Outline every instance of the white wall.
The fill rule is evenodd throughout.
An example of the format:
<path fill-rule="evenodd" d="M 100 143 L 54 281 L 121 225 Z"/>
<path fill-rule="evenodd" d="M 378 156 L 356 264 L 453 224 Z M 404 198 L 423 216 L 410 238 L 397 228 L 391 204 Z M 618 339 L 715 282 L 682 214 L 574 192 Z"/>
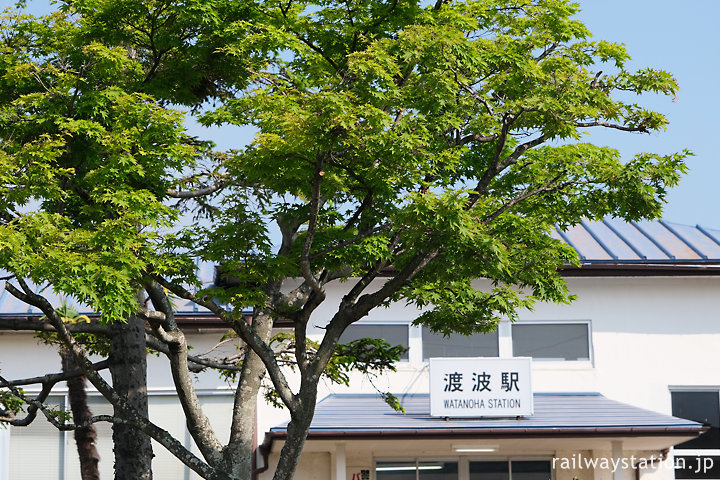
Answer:
<path fill-rule="evenodd" d="M 0 427 L 0 480 L 6 480 L 9 476 L 9 461 L 10 457 L 9 434 L 9 429 L 6 427 Z"/>
<path fill-rule="evenodd" d="M 720 282 L 720 278 L 704 277 L 568 278 L 568 284 L 578 298 L 572 305 L 538 304 L 533 312 L 521 312 L 520 321 L 589 321 L 592 329 L 592 358 L 590 362 L 535 362 L 533 383 L 536 391 L 554 392 L 573 391 L 599 392 L 610 398 L 659 412 L 671 413 L 669 386 L 720 386 Z M 27 334 L 0 333 L 0 373 L 7 378 L 33 376 L 59 370 L 60 363 L 56 351 L 40 344 Z M 427 368 L 415 350 L 410 356 L 411 361 L 399 363 L 398 372 L 373 381 L 379 388 L 397 393 L 427 393 Z M 362 322 L 377 323 L 410 323 L 419 312 L 401 303 L 374 311 Z M 172 385 L 167 362 L 162 358 L 149 357 L 149 391 L 167 391 Z M 334 307 L 347 285 L 338 283 L 328 288 L 330 301 L 320 307 L 309 332 L 316 336 L 323 334 L 321 327 L 331 318 Z M 263 432 L 287 419 L 287 413 L 263 404 L 258 412 L 259 442 Z M 351 387 L 321 384 L 319 399 L 330 393 L 348 392 L 375 392 L 369 381 L 353 374 Z M 195 346 L 193 353 L 202 353 L 213 346 L 222 332 L 189 335 L 189 342 Z M 196 376 L 197 387 L 206 390 L 229 390 L 213 372 Z M 509 324 L 501 325 L 501 337 L 508 341 Z M 418 346 L 417 331 L 410 347 Z M 2 433 L 0 433 L 0 465 L 2 461 Z"/>
<path fill-rule="evenodd" d="M 720 278 L 706 277 L 646 277 L 594 278 L 576 277 L 567 279 L 571 292 L 577 295 L 577 300 L 569 305 L 537 304 L 534 310 L 520 312 L 520 322 L 575 321 L 590 321 L 592 341 L 592 357 L 590 362 L 534 362 L 533 383 L 536 392 L 598 392 L 613 399 L 658 412 L 671 413 L 669 386 L 720 386 L 720 310 Z M 413 335 L 411 330 L 410 361 L 398 363 L 398 372 L 373 381 L 379 388 L 397 393 L 428 393 L 427 364 L 421 362 L 419 354 L 413 355 Z M 368 323 L 409 323 L 417 316 L 418 311 L 401 303 L 375 310 L 361 321 Z M 330 299 L 339 299 L 347 285 L 338 283 L 328 290 L 329 300 L 317 311 L 310 334 L 322 335 L 321 326 L 330 319 L 335 307 Z M 374 392 L 370 381 L 354 374 L 350 388 L 328 385 L 321 386 L 319 399 L 330 393 Z M 510 324 L 504 321 L 500 328 L 501 355 L 510 353 Z M 261 419 L 261 423 L 269 428 L 272 424 Z M 279 417 L 276 413 L 269 417 L 274 421 Z"/>
<path fill-rule="evenodd" d="M 538 369 L 535 379 L 537 387 L 542 390 L 570 390 L 569 385 L 581 385 L 614 399 L 659 412 L 670 413 L 670 396 L 668 386 L 720 386 L 720 347 L 720 279 L 714 278 L 576 278 L 569 281 L 572 292 L 578 295 L 577 301 L 567 306 L 539 305 L 534 312 L 521 315 L 522 320 L 591 320 L 594 358 L 592 369 L 569 372 L 562 364 L 553 369 Z"/>

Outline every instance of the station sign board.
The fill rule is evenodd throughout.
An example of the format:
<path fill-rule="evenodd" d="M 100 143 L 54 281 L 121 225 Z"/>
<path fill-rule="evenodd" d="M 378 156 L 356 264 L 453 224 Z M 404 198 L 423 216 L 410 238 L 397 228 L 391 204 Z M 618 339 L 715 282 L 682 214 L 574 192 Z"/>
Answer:
<path fill-rule="evenodd" d="M 531 373 L 531 357 L 502 358 L 464 357 L 462 358 L 430 358 L 430 404 L 431 416 L 444 417 L 507 417 L 533 415 L 533 397 Z"/>

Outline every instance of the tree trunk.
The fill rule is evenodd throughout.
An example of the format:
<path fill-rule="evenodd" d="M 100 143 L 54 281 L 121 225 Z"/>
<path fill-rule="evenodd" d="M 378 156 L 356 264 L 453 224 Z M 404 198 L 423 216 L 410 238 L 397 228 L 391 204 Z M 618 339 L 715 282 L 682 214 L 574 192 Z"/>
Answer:
<path fill-rule="evenodd" d="M 248 350 L 239 379 L 235 394 L 232 425 L 230 442 L 223 452 L 225 471 L 234 478 L 250 479 L 252 475 L 254 448 L 255 447 L 257 398 L 266 369 L 264 363 L 252 350 Z M 253 326 L 257 334 L 266 342 L 270 339 L 272 332 L 273 319 L 268 315 L 260 314 L 253 321 Z"/>
<path fill-rule="evenodd" d="M 147 384 L 145 329 L 145 322 L 141 319 L 131 315 L 126 324 L 118 322 L 111 325 L 110 348 L 111 372 L 113 385 L 117 392 L 124 397 L 142 415 L 148 418 Z M 152 480 L 151 464 L 153 456 L 151 441 L 148 436 L 129 426 L 115 423 L 113 427 L 113 437 L 115 460 L 115 480 Z M 122 413 L 116 408 L 114 414 L 121 417 Z"/>
<path fill-rule="evenodd" d="M 265 372 L 265 366 L 257 355 L 253 353 L 249 353 L 244 362 L 243 367 L 249 378 L 247 382 L 240 382 L 236 392 L 233 416 L 236 417 L 234 423 L 239 430 L 235 436 L 234 441 L 225 449 L 224 454 L 225 469 L 235 478 L 250 479 L 252 472 L 252 461 L 255 433 L 255 414 L 257 406 L 257 397 L 260 386 L 260 382 Z"/>
<path fill-rule="evenodd" d="M 301 409 L 293 417 L 288 425 L 286 441 L 282 449 L 277 467 L 274 475 L 273 480 L 292 480 L 296 471 L 314 413 L 316 399 L 310 395 L 304 395 L 307 404 Z"/>
<path fill-rule="evenodd" d="M 85 427 L 77 428 L 74 433 L 79 459 L 81 476 L 81 480 L 100 480 L 98 464 L 100 459 L 96 446 L 97 433 L 94 424 Z M 69 401 L 74 423 L 81 423 L 91 418 L 92 414 L 87 404 L 86 381 L 85 377 L 76 377 L 67 381 Z M 72 357 L 71 352 L 62 347 L 60 351 L 63 372 L 75 370 L 77 366 Z"/>

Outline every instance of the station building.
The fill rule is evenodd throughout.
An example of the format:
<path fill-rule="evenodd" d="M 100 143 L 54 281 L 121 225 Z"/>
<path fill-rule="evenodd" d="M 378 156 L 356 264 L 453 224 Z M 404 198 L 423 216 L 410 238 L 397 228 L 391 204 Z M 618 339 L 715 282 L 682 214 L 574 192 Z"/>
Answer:
<path fill-rule="evenodd" d="M 631 223 L 610 220 L 582 224 L 556 235 L 577 250 L 583 266 L 562 271 L 576 300 L 568 305 L 538 304 L 533 311 L 521 311 L 517 323 L 502 322 L 496 332 L 481 335 L 444 337 L 412 323 L 419 311 L 399 303 L 375 311 L 347 331 L 342 341 L 366 337 L 384 338 L 409 349 L 394 373 L 371 379 L 354 374 L 349 388 L 322 384 L 316 413 L 295 479 L 306 480 L 621 480 L 720 479 L 720 231 L 659 221 Z M 72 435 L 59 432 L 43 421 L 26 428 L 0 429 L 0 480 L 35 478 L 80 479 Z M 57 353 L 25 332 L 0 331 L 0 372 L 9 379 L 46 373 L 48 364 L 60 365 Z M 150 418 L 190 446 L 180 406 L 174 396 L 170 374 L 163 359 L 149 357 Z M 284 441 L 288 413 L 262 403 L 258 412 L 257 479 L 271 479 Z M 196 384 L 209 417 L 219 435 L 224 435 L 232 407 L 232 388 L 212 373 L 198 374 Z M 209 314 L 189 305 L 181 305 L 179 315 L 196 353 L 212 348 L 223 333 Z M 198 478 L 159 446 L 155 446 L 154 479 L 185 479 Z M 315 313 L 312 334 L 319 337 L 345 287 L 339 282 L 328 289 L 328 301 Z M 113 467 L 109 426 L 98 425 L 102 472 L 109 479 Z M 4 291 L 0 296 L 0 315 L 21 317 L 41 315 L 18 304 Z M 389 390 L 400 399 L 406 413 L 391 410 L 376 392 Z M 109 408 L 97 394 L 90 399 L 94 414 Z M 52 400 L 63 406 L 65 391 L 59 388 Z"/>

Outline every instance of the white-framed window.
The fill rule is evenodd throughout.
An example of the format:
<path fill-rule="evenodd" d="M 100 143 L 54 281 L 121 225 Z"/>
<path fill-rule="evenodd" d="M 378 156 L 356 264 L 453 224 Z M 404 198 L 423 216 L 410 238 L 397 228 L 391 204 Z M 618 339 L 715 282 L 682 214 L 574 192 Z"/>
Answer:
<path fill-rule="evenodd" d="M 573 320 L 571 321 L 522 321 L 510 324 L 507 322 L 501 323 L 496 331 L 480 334 L 469 335 L 455 334 L 447 336 L 433 332 L 426 326 L 413 326 L 401 323 L 363 323 L 350 325 L 340 338 L 339 343 L 345 343 L 361 338 L 382 338 L 392 345 L 400 345 L 413 351 L 404 353 L 400 361 L 427 362 L 429 358 L 448 357 L 531 357 L 537 361 L 588 362 L 592 360 L 591 322 L 586 320 Z"/>
<path fill-rule="evenodd" d="M 80 480 L 79 460 L 72 432 L 60 432 L 39 413 L 35 421 L 28 427 L 9 427 L 8 480 L 25 480 L 29 478 L 67 480 Z M 197 455 L 200 455 L 185 426 L 185 417 L 176 394 L 169 391 L 149 392 L 148 400 L 149 416 L 153 422 L 166 430 Z M 231 391 L 205 391 L 198 393 L 200 402 L 220 441 L 226 444 L 229 438 L 227 423 L 232 416 L 233 398 Z M 201 478 L 178 460 L 163 447 L 153 441 L 153 479 L 158 480 L 197 480 Z M 95 424 L 97 432 L 97 448 L 101 459 L 99 465 L 101 478 L 113 478 L 113 465 L 114 461 L 111 424 L 99 421 Z M 89 392 L 88 404 L 93 415 L 112 414 L 112 407 L 97 393 Z M 67 404 L 64 394 L 50 396 L 47 403 L 61 407 Z"/>
<path fill-rule="evenodd" d="M 407 351 L 409 343 L 409 324 L 352 324 L 344 331 L 339 340 L 340 344 L 363 338 L 368 338 L 383 339 L 391 345 L 400 345 L 406 348 L 405 352 L 401 357 L 401 361 L 407 361 L 409 357 Z"/>
<path fill-rule="evenodd" d="M 584 321 L 568 321 L 566 322 L 519 322 L 511 325 L 512 353 L 514 357 L 531 357 L 535 360 L 562 361 L 590 361 L 592 354 L 591 329 L 590 322 Z"/>
<path fill-rule="evenodd" d="M 715 479 L 720 478 L 720 388 L 689 388 L 673 387 L 671 393 L 672 415 L 701 423 L 710 426 L 709 430 L 697 438 L 675 446 L 674 449 L 675 479 Z"/>
<path fill-rule="evenodd" d="M 443 357 L 495 357 L 499 356 L 499 351 L 498 332 L 496 331 L 485 333 L 480 333 L 467 336 L 460 334 L 455 334 L 448 336 L 432 332 L 429 327 L 422 326 L 422 357 L 425 362 L 430 358 Z"/>

